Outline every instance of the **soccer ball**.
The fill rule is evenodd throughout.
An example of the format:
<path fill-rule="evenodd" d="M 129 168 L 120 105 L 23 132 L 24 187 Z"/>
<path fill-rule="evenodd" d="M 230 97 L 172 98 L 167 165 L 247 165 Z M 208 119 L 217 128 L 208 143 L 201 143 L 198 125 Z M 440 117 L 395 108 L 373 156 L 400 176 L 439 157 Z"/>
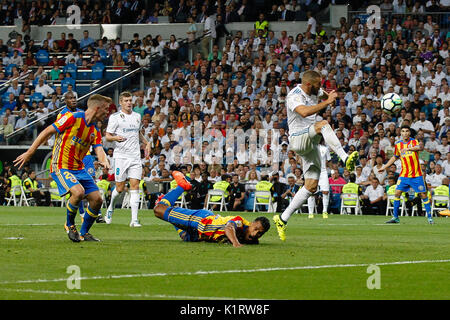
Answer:
<path fill-rule="evenodd" d="M 382 99 L 381 100 L 381 106 L 383 111 L 390 115 L 394 115 L 398 113 L 401 109 L 403 105 L 402 104 L 402 100 L 398 94 L 393 93 L 389 93 L 385 95 L 384 95 Z"/>

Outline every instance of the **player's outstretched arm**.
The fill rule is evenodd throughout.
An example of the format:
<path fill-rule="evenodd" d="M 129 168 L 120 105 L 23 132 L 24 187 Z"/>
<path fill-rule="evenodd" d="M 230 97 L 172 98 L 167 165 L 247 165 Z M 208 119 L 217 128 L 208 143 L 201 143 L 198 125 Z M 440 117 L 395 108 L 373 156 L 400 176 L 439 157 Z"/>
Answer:
<path fill-rule="evenodd" d="M 232 243 L 233 247 L 239 247 L 243 246 L 238 240 L 236 234 L 235 228 L 235 224 L 231 222 L 228 222 L 225 227 L 225 234 L 230 241 Z"/>
<path fill-rule="evenodd" d="M 98 161 L 101 166 L 105 168 L 110 169 L 110 165 L 106 154 L 102 146 L 96 146 L 94 150 L 97 156 L 99 161 Z"/>
<path fill-rule="evenodd" d="M 327 99 L 324 101 L 316 105 L 310 106 L 300 105 L 295 108 L 295 112 L 299 114 L 304 118 L 314 114 L 325 108 L 330 104 L 334 102 L 337 96 L 337 94 L 335 91 L 331 91 L 328 95 Z"/>
<path fill-rule="evenodd" d="M 21 169 L 25 163 L 29 161 L 39 146 L 41 145 L 50 138 L 53 134 L 57 133 L 56 129 L 51 125 L 50 125 L 40 133 L 36 139 L 30 147 L 26 152 L 18 156 L 14 161 L 14 165 Z"/>
<path fill-rule="evenodd" d="M 378 170 L 379 174 L 380 173 L 384 171 L 392 165 L 397 159 L 398 158 L 394 155 L 388 162 L 379 169 Z"/>

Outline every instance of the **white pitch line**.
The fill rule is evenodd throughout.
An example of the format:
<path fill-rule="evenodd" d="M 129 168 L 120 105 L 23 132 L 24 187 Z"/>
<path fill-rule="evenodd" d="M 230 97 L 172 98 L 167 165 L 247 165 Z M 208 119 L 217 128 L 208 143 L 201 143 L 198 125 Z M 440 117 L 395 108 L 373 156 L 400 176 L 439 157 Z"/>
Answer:
<path fill-rule="evenodd" d="M 45 294 L 68 295 L 92 296 L 115 297 L 145 298 L 151 298 L 174 299 L 186 299 L 209 300 L 261 300 L 263 299 L 250 298 L 252 299 L 244 298 L 218 297 L 185 296 L 176 295 L 154 294 L 154 295 L 143 293 L 145 294 L 134 294 L 124 293 L 124 294 L 96 292 L 72 291 L 56 291 L 44 290 L 22 289 L 16 289 L 0 288 L 1 291 L 15 292 L 30 293 Z"/>
<path fill-rule="evenodd" d="M 450 262 L 449 258 L 444 260 L 430 260 L 408 261 L 386 262 L 375 263 L 353 264 L 322 265 L 312 266 L 281 267 L 254 269 L 220 270 L 187 272 L 163 273 L 133 274 L 103 276 L 81 277 L 78 280 L 97 280 L 112 279 L 135 278 L 156 277 L 179 276 L 189 276 L 204 275 L 219 274 L 242 273 L 253 273 L 262 272 L 283 271 L 306 270 L 316 269 L 335 268 L 364 267 L 371 265 L 376 265 L 380 266 L 389 265 L 419 264 L 426 263 L 446 263 Z M 0 285 L 11 284 L 36 283 L 61 282 L 67 281 L 67 278 L 58 278 L 56 279 L 42 279 L 28 280 L 10 281 L 0 282 Z"/>
<path fill-rule="evenodd" d="M 5 226 L 53 226 L 62 225 L 60 224 L 0 224 L 0 227 Z"/>

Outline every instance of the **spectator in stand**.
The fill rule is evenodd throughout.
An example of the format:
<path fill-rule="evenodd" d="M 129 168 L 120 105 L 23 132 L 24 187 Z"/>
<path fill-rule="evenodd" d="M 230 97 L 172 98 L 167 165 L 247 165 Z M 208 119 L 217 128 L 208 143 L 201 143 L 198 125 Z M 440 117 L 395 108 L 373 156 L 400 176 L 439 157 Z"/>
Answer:
<path fill-rule="evenodd" d="M 371 181 L 371 185 L 368 186 L 361 197 L 361 199 L 363 202 L 363 212 L 373 213 L 379 215 L 384 215 L 386 207 L 386 202 L 384 199 L 384 193 L 385 193 L 383 188 L 380 184 L 378 178 L 373 177 Z"/>

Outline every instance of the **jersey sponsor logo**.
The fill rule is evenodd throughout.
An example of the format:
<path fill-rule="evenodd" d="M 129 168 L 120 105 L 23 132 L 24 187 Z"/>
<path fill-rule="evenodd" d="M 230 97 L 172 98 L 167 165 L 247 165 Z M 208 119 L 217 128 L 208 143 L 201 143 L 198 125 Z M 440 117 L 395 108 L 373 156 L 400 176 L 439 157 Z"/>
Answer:
<path fill-rule="evenodd" d="M 68 116 L 66 115 L 65 115 L 61 117 L 57 122 L 59 126 L 61 126 L 68 120 Z"/>
<path fill-rule="evenodd" d="M 84 147 L 86 147 L 90 144 L 88 142 L 84 141 L 80 138 L 76 136 L 73 136 L 71 140 L 71 143 L 74 144 L 76 143 L 79 144 Z M 92 139 L 92 134 L 91 137 Z M 94 137 L 95 139 L 95 136 Z"/>

